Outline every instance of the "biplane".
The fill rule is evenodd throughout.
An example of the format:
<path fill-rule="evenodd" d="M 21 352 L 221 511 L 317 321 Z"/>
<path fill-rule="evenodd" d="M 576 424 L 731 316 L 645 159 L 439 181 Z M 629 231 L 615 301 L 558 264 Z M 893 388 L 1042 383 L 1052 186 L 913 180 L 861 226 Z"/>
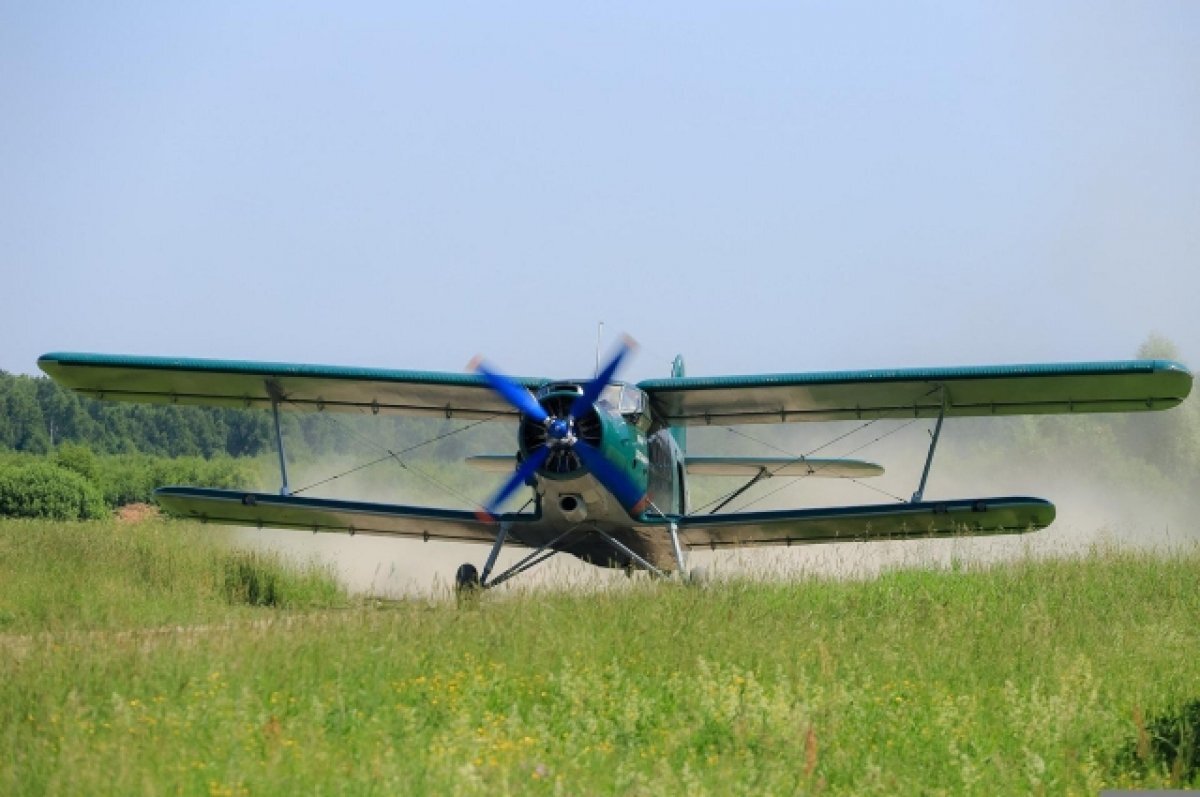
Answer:
<path fill-rule="evenodd" d="M 1192 374 L 1180 363 L 1158 360 L 925 368 L 689 378 L 677 357 L 669 377 L 627 384 L 616 377 L 634 344 L 625 338 L 592 379 L 568 380 L 508 376 L 478 360 L 467 374 L 298 364 L 55 352 L 39 358 L 39 367 L 61 385 L 101 400 L 259 408 L 272 412 L 282 481 L 278 494 L 168 485 L 155 492 L 162 506 L 172 513 L 212 523 L 479 543 L 491 547 L 480 570 L 470 563 L 460 566 L 454 580 L 459 589 L 494 587 L 562 552 L 596 565 L 687 575 L 686 551 L 970 534 L 1014 534 L 1045 528 L 1056 517 L 1053 503 L 1037 497 L 1007 496 L 926 501 L 924 493 L 944 420 L 952 418 L 1028 414 L 1158 411 L 1176 406 L 1191 392 Z M 385 414 L 516 422 L 516 453 L 470 457 L 471 464 L 506 476 L 490 501 L 475 511 L 291 495 L 278 413 L 288 410 Z M 876 464 L 848 459 L 689 456 L 686 447 L 686 428 L 701 425 L 777 424 L 904 418 L 935 419 L 922 475 L 910 500 L 896 503 L 761 511 L 691 511 L 687 476 L 701 474 L 748 477 L 741 491 L 770 476 L 869 477 L 883 472 Z M 499 553 L 507 545 L 529 551 L 510 567 L 495 573 Z M 502 506 L 528 485 L 534 491 L 527 510 L 503 511 Z"/>

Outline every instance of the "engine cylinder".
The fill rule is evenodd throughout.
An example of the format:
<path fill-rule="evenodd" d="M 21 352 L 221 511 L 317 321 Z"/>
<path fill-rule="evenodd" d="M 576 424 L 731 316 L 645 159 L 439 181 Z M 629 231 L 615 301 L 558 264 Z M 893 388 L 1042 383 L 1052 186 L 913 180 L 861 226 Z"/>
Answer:
<path fill-rule="evenodd" d="M 541 472 L 549 476 L 568 476 L 584 468 L 581 459 L 569 446 L 556 447 L 549 441 L 546 427 L 542 423 L 523 417 L 519 432 L 521 449 L 526 456 L 531 455 L 544 446 L 551 445 L 552 450 Z M 600 447 L 602 432 L 601 422 L 593 407 L 574 420 L 573 433 L 581 440 L 595 447 Z M 549 415 L 554 418 L 567 418 L 577 394 L 555 393 L 538 400 Z"/>

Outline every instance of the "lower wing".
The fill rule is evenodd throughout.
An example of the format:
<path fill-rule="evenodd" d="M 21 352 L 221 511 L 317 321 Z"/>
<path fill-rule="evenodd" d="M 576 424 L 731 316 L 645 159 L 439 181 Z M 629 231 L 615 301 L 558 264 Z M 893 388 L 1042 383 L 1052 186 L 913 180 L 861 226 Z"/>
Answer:
<path fill-rule="evenodd" d="M 494 543 L 498 527 L 493 523 L 481 521 L 470 511 L 303 497 L 191 487 L 165 487 L 154 492 L 160 504 L 173 514 L 201 521 L 230 525 L 297 529 L 315 532 L 338 532 L 463 542 Z M 537 515 L 514 513 L 500 516 L 500 521 L 510 523 L 511 544 L 520 544 L 522 528 L 537 523 Z"/>
<path fill-rule="evenodd" d="M 681 541 L 690 548 L 783 545 L 842 542 L 940 536 L 1025 533 L 1047 527 L 1055 517 L 1055 505 L 1042 499 L 1025 497 L 994 497 L 929 502 L 700 515 L 684 517 L 678 522 Z"/>

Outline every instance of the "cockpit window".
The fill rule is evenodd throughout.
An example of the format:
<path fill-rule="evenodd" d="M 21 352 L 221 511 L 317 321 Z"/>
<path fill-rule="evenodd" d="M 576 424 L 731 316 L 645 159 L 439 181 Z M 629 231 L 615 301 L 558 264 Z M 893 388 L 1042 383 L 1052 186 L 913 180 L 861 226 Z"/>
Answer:
<path fill-rule="evenodd" d="M 606 404 L 610 408 L 620 413 L 623 385 L 617 384 L 608 384 L 601 392 L 597 402 Z"/>
<path fill-rule="evenodd" d="M 624 386 L 621 398 L 620 409 L 621 414 L 626 415 L 640 415 L 644 410 L 644 394 L 638 389 L 631 386 Z"/>
<path fill-rule="evenodd" d="M 630 385 L 616 384 L 609 384 L 602 391 L 598 400 L 604 403 L 613 410 L 627 416 L 636 416 L 645 412 L 645 396 L 642 391 Z"/>

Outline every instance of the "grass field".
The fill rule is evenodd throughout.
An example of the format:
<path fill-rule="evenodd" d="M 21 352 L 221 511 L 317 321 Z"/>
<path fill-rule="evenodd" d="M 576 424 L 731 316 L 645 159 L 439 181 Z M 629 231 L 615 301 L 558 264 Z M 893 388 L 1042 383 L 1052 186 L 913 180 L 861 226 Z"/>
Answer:
<path fill-rule="evenodd" d="M 1104 550 L 1073 560 L 1025 561 L 976 570 L 905 570 L 866 581 L 722 582 L 701 589 L 640 582 L 609 591 L 485 595 L 478 604 L 459 608 L 451 601 L 374 602 L 347 597 L 323 570 L 230 551 L 212 528 L 156 520 L 144 524 L 0 522 L 0 794 L 794 794 L 1096 794 L 1103 787 L 1200 785 L 1186 758 L 1157 754 L 1200 691 L 1200 550 L 1164 556 Z"/>

